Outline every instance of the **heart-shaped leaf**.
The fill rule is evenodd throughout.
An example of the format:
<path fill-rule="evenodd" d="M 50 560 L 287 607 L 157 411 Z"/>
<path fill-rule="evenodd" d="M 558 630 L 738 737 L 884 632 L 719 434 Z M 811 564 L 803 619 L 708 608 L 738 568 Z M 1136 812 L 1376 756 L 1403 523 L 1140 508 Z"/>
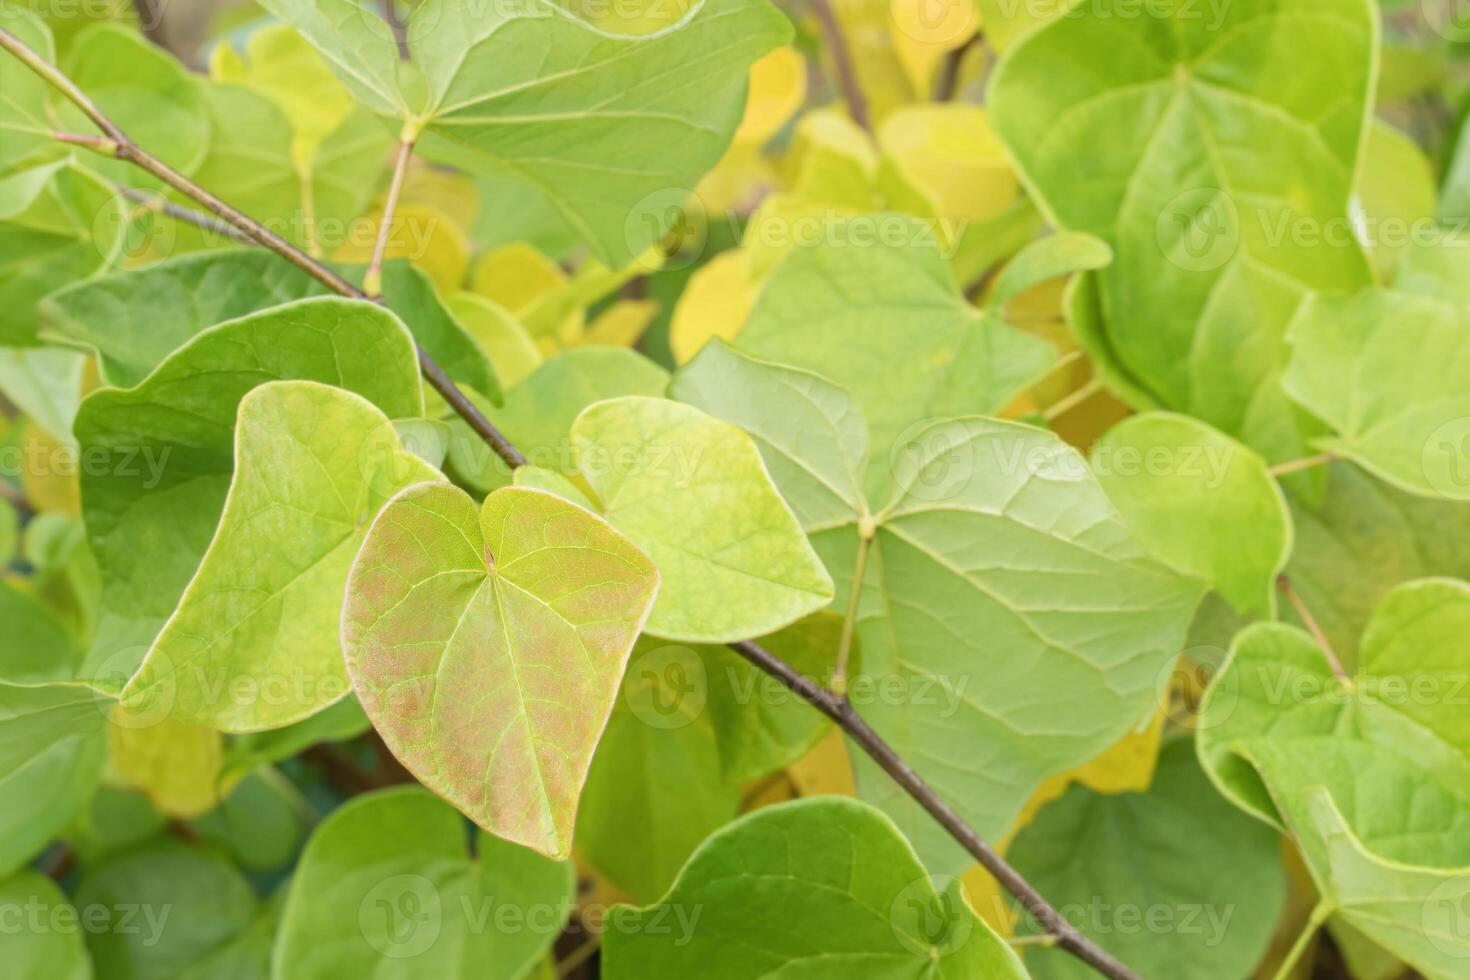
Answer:
<path fill-rule="evenodd" d="M 997 412 L 1046 369 L 1054 354 L 1048 342 L 1016 330 L 970 306 L 957 289 L 931 227 L 897 214 L 856 217 L 834 228 L 832 243 L 797 249 L 770 277 L 746 326 L 734 342 L 739 349 L 762 358 L 815 372 L 852 393 L 870 425 L 872 452 L 865 486 L 876 499 L 885 498 L 889 487 L 889 453 L 901 436 L 911 435 L 913 426 L 938 418 Z"/>
<path fill-rule="evenodd" d="M 341 599 L 350 566 L 377 512 L 399 489 L 439 477 L 437 471 L 403 448 L 390 420 L 359 395 L 311 381 L 272 382 L 255 388 L 239 403 L 233 479 L 215 535 L 182 599 L 121 698 L 129 711 L 166 713 L 179 720 L 224 731 L 245 732 L 283 727 L 320 711 L 349 693 L 339 637 Z"/>
<path fill-rule="evenodd" d="M 1216 792 L 1198 765 L 1190 740 L 1181 738 L 1164 747 L 1152 785 L 1144 792 L 1108 796 L 1077 785 L 1023 829 L 1007 851 L 1007 859 L 1058 908 L 1088 911 L 1074 920 L 1079 927 L 1142 976 L 1194 980 L 1249 976 L 1266 951 L 1286 899 L 1286 882 L 1279 857 L 1279 836 L 1236 810 Z M 1060 950 L 1044 950 L 1027 956 L 1028 968 L 1041 980 L 1086 977 L 1088 969 Z M 1136 914 L 1154 914 L 1153 924 L 1141 929 L 1131 927 Z"/>
<path fill-rule="evenodd" d="M 795 517 L 772 484 L 755 443 L 739 429 L 688 406 L 659 398 L 623 397 L 594 404 L 581 414 L 572 428 L 572 446 L 580 471 L 608 520 L 646 552 L 659 568 L 665 585 L 646 629 L 661 638 L 706 643 L 730 642 L 772 632 L 825 607 L 832 600 L 832 583 Z"/>
<path fill-rule="evenodd" d="M 1274 463 L 1303 456 L 1304 437 L 1278 387 L 1286 356 L 1284 329 L 1309 290 L 1351 291 L 1369 283 L 1369 266 L 1348 211 L 1376 73 L 1377 10 L 1369 0 L 1278 0 L 1226 5 L 1213 17 L 1176 3 L 1133 17 L 1130 0 L 1097 0 L 1055 18 L 1017 43 L 995 74 L 990 89 L 991 116 L 1038 202 L 1056 227 L 1098 235 L 1114 250 L 1115 262 L 1095 274 L 1098 324 L 1079 336 L 1119 389 L 1141 408 L 1168 408 L 1193 415 L 1248 443 Z M 1301 38 L 1311 36 L 1313 58 L 1301 57 Z"/>
<path fill-rule="evenodd" d="M 1305 306 L 1289 333 L 1293 356 L 1282 382 L 1289 396 L 1328 424 L 1337 435 L 1317 441 L 1320 447 L 1348 457 L 1401 488 L 1422 495 L 1440 495 L 1459 501 L 1470 500 L 1470 314 L 1470 300 L 1453 303 L 1437 296 L 1397 290 L 1373 290 L 1351 298 L 1316 297 Z"/>
<path fill-rule="evenodd" d="M 341 621 L 348 672 L 364 709 L 395 754 L 425 785 L 444 796 L 488 831 L 559 858 L 569 854 L 577 804 L 595 746 L 605 727 L 631 648 L 652 608 L 660 576 L 648 558 L 604 521 L 584 509 L 541 491 L 503 487 L 478 508 L 470 497 L 448 484 L 421 484 L 399 493 L 380 514 L 352 567 Z"/>
<path fill-rule="evenodd" d="M 403 787 L 357 797 L 332 813 L 316 830 L 303 853 L 288 896 L 277 943 L 277 980 L 317 980 L 382 973 L 386 964 L 402 963 L 415 975 L 456 980 L 519 980 L 561 931 L 575 899 L 574 869 L 482 832 L 476 835 L 473 853 L 467 850 L 463 821 L 451 807 L 418 787 Z"/>
<path fill-rule="evenodd" d="M 427 157 L 487 176 L 513 178 L 536 186 L 609 266 L 623 266 L 662 238 L 683 200 L 725 151 L 741 119 L 748 69 L 759 57 L 790 39 L 791 25 L 766 0 L 702 0 L 680 21 L 647 38 L 607 34 L 548 0 L 535 0 L 509 9 L 432 0 L 417 8 L 406 32 L 412 63 L 402 63 L 388 24 L 352 0 L 265 0 L 265 7 L 295 25 L 320 50 L 355 97 L 375 111 L 405 121 Z"/>
<path fill-rule="evenodd" d="M 907 842 L 883 814 L 856 801 L 825 797 L 770 807 L 728 825 L 705 842 L 682 871 L 676 884 L 660 904 L 641 910 L 618 908 L 610 920 L 604 937 L 604 968 L 610 980 L 678 980 L 697 975 L 713 980 L 747 980 L 784 975 L 836 980 L 842 977 L 1022 980 L 1028 976 L 1016 954 L 968 907 L 957 880 L 947 886 L 930 878 Z"/>
<path fill-rule="evenodd" d="M 98 631 L 81 673 L 89 677 L 104 669 L 113 681 L 128 679 L 179 601 L 214 536 L 234 468 L 234 430 L 239 403 L 252 388 L 272 380 L 303 379 L 341 387 L 362 395 L 389 418 L 418 416 L 423 412 L 422 390 L 411 336 L 398 319 L 376 305 L 324 297 L 283 305 L 204 330 L 167 359 L 134 389 L 101 389 L 83 402 L 75 427 L 83 458 L 95 460 L 81 474 L 83 513 L 104 581 Z"/>
<path fill-rule="evenodd" d="M 1327 910 L 1429 976 L 1455 976 L 1470 950 L 1463 927 L 1465 900 L 1470 891 L 1470 727 L 1462 705 L 1467 667 L 1463 637 L 1470 626 L 1470 584 L 1442 579 L 1407 583 L 1392 591 L 1378 609 L 1363 638 L 1354 674 L 1341 674 L 1305 632 L 1272 623 L 1250 627 L 1237 638 L 1229 660 L 1211 686 L 1200 713 L 1199 756 L 1223 792 L 1244 809 L 1289 831 L 1298 840 Z"/>

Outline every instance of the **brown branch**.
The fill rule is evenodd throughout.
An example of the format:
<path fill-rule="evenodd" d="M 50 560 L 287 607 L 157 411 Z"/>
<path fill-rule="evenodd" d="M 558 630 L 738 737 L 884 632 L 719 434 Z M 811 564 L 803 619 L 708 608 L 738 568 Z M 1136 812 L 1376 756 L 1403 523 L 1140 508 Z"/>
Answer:
<path fill-rule="evenodd" d="M 942 63 L 936 84 L 933 98 L 935 102 L 946 102 L 952 100 L 957 93 L 959 78 L 964 59 L 971 49 L 981 43 L 983 35 L 978 32 L 963 44 L 947 53 Z"/>
<path fill-rule="evenodd" d="M 983 866 L 1023 904 L 1058 945 L 1112 980 L 1138 980 L 1137 976 L 1069 923 L 932 789 L 853 708 L 847 699 L 813 683 L 779 658 L 753 641 L 741 641 L 729 647 L 831 719 Z M 366 295 L 339 275 L 137 147 L 64 76 L 8 32 L 0 28 L 0 47 L 5 47 L 79 106 L 116 146 L 116 157 L 132 162 L 220 216 L 231 225 L 344 296 L 367 300 Z M 468 400 L 421 348 L 418 355 L 424 376 L 466 422 L 514 468 L 525 464 L 525 459 Z M 851 66 L 827 0 L 817 0 L 818 10 L 836 40 L 834 51 L 852 88 L 848 101 L 859 124 L 868 125 L 866 106 L 851 77 Z"/>
<path fill-rule="evenodd" d="M 118 193 L 154 212 L 196 227 L 218 236 L 241 244 L 254 245 L 254 240 L 235 228 L 210 216 L 167 200 L 161 197 L 136 188 L 117 186 Z"/>
<path fill-rule="evenodd" d="M 360 289 L 294 245 L 203 188 L 138 146 L 75 85 L 71 80 L 7 30 L 0 28 L 0 45 L 74 103 L 99 129 L 106 139 L 89 138 L 83 145 L 136 165 L 210 211 L 256 243 L 272 251 L 337 294 L 354 299 L 373 301 Z M 421 346 L 417 351 L 422 375 L 459 416 L 513 469 L 525 465 L 525 459 L 453 382 Z"/>
<path fill-rule="evenodd" d="M 1047 933 L 1057 937 L 1057 944 L 1112 980 L 1139 980 L 1129 969 L 1082 934 L 1054 909 L 1027 881 L 994 850 L 928 785 L 854 709 L 848 700 L 820 687 L 757 643 L 744 641 L 730 644 L 730 648 L 784 684 L 791 691 L 831 719 L 911 797 L 916 801 L 1033 915 Z"/>
<path fill-rule="evenodd" d="M 853 119 L 865 130 L 872 131 L 872 123 L 866 98 L 861 89 L 846 41 L 831 4 L 830 0 L 813 0 L 813 5 L 821 26 L 827 48 L 833 60 L 838 83 Z"/>

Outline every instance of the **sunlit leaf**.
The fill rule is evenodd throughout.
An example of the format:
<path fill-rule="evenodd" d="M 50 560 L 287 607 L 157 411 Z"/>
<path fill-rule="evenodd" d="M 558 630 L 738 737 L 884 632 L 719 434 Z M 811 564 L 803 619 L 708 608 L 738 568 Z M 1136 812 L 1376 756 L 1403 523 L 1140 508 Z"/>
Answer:
<path fill-rule="evenodd" d="M 481 510 L 468 495 L 446 484 L 423 484 L 400 493 L 377 518 L 352 569 L 342 621 L 347 668 L 364 709 L 395 753 L 424 783 L 449 799 L 489 831 L 559 858 L 569 854 L 578 798 L 634 640 L 651 610 L 660 575 L 635 546 L 592 513 L 540 491 L 507 487 L 491 495 Z"/>

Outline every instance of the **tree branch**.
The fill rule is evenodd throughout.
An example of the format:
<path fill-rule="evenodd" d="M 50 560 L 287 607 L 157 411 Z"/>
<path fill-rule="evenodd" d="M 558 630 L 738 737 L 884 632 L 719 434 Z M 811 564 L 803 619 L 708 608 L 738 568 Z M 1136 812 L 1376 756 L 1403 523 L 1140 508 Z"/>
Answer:
<path fill-rule="evenodd" d="M 1135 974 L 1069 923 L 935 792 L 853 708 L 846 698 L 820 687 L 754 641 L 731 643 L 730 648 L 831 719 L 1021 903 L 1058 945 L 1111 980 L 1139 980 Z M 333 271 L 139 148 L 67 78 L 9 32 L 0 27 L 0 47 L 4 47 L 79 106 L 116 147 L 115 156 L 133 163 L 223 218 L 229 224 L 345 297 L 369 300 L 365 293 Z M 421 347 L 418 354 L 423 375 L 451 406 L 513 469 L 525 465 L 526 460 L 463 394 Z M 853 86 L 848 99 L 858 122 L 868 125 L 866 106 L 854 82 L 839 33 L 833 50 Z M 834 33 L 837 25 L 827 0 L 817 0 L 818 12 Z"/>
<path fill-rule="evenodd" d="M 859 84 L 846 41 L 829 0 L 813 0 L 813 6 L 820 23 L 828 51 L 833 60 L 839 86 L 854 121 L 867 131 L 872 132 L 871 119 L 866 98 Z"/>
<path fill-rule="evenodd" d="M 341 296 L 370 301 L 370 297 L 333 270 L 203 188 L 132 142 L 70 79 L 6 29 L 0 28 L 0 45 L 77 106 L 102 132 L 106 138 L 90 148 L 132 163 L 209 210 L 256 243 L 272 251 Z M 421 346 L 417 352 L 422 375 L 459 416 L 513 469 L 525 464 L 525 459 L 453 382 Z"/>
<path fill-rule="evenodd" d="M 241 244 L 256 245 L 255 241 L 237 229 L 198 211 L 176 204 L 161 197 L 136 188 L 116 186 L 118 193 L 152 211 Z"/>
<path fill-rule="evenodd" d="M 785 685 L 791 691 L 831 719 L 889 775 L 1026 908 L 1047 933 L 1056 937 L 1056 944 L 1112 980 L 1139 980 L 1127 967 L 1092 942 L 1055 910 L 1028 881 L 999 855 L 934 791 L 853 708 L 848 700 L 822 688 L 755 642 L 746 641 L 730 644 L 730 648 Z"/>

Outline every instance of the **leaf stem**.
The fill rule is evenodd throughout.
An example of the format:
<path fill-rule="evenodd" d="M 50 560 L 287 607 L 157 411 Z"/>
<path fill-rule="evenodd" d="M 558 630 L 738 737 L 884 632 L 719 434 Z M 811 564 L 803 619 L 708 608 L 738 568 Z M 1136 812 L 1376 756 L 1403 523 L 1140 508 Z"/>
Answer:
<path fill-rule="evenodd" d="M 813 7 L 820 23 L 827 48 L 833 60 L 839 86 L 853 120 L 865 130 L 872 133 L 872 123 L 866 98 L 858 81 L 846 40 L 837 19 L 830 0 L 813 0 Z"/>
<path fill-rule="evenodd" d="M 1277 576 L 1276 582 L 1278 589 L 1287 599 L 1321 650 L 1336 676 L 1343 681 L 1349 681 L 1350 678 L 1318 623 L 1292 585 L 1288 576 L 1283 573 Z"/>
<path fill-rule="evenodd" d="M 1043 412 L 1043 418 L 1048 422 L 1052 422 L 1073 410 L 1102 390 L 1102 384 L 1100 378 L 1094 377 L 1083 385 L 1046 408 Z"/>
<path fill-rule="evenodd" d="M 393 173 L 370 262 L 365 274 L 363 290 L 368 297 L 375 299 L 382 295 L 381 269 L 395 216 L 396 210 L 414 148 L 416 138 L 405 133 L 399 142 Z"/>
<path fill-rule="evenodd" d="M 223 219 L 226 224 L 278 255 L 338 294 L 353 299 L 369 300 L 368 296 L 333 270 L 198 185 L 132 142 L 71 80 L 8 30 L 0 27 L 0 48 L 4 48 L 74 104 L 95 123 L 116 150 L 108 154 L 136 165 Z M 422 375 L 446 402 L 512 469 L 525 465 L 525 458 L 474 405 L 421 346 L 417 352 Z"/>
<path fill-rule="evenodd" d="M 877 530 L 868 519 L 860 525 L 859 540 L 849 598 L 839 643 L 836 662 L 830 685 L 833 694 L 845 698 L 847 694 L 849 658 L 860 604 L 868 554 Z"/>
<path fill-rule="evenodd" d="M 1056 944 L 1111 980 L 1139 980 L 1136 974 L 1081 933 L 1056 911 L 1026 879 L 1000 857 L 859 715 L 846 698 L 822 688 L 754 641 L 739 641 L 728 646 L 832 720 L 1018 900 L 1056 940 Z M 117 147 L 115 156 L 139 166 L 225 220 L 229 224 L 345 297 L 367 300 L 366 294 L 336 273 L 138 147 L 65 76 L 9 32 L 0 27 L 0 44 L 83 110 Z M 447 402 L 514 469 L 526 464 L 525 457 L 485 418 L 421 347 L 418 354 L 422 374 Z M 866 107 L 855 88 L 854 111 L 860 122 L 867 123 Z M 816 0 L 826 23 L 836 28 L 828 0 Z"/>
<path fill-rule="evenodd" d="M 1312 911 L 1302 931 L 1291 948 L 1275 976 L 1275 980 L 1288 980 L 1294 970 L 1305 953 L 1317 932 L 1334 911 L 1333 904 L 1323 899 Z"/>
<path fill-rule="evenodd" d="M 730 648 L 776 679 L 803 700 L 827 716 L 998 881 L 1017 898 L 1048 934 L 1056 937 L 1056 944 L 1111 980 L 1140 980 L 1129 968 L 1091 941 L 1049 904 L 1042 895 L 975 832 L 894 750 L 856 711 L 847 700 L 819 686 L 752 640 L 729 644 Z"/>
<path fill-rule="evenodd" d="M 1268 471 L 1272 477 L 1279 477 L 1300 471 L 1331 463 L 1339 459 L 1338 454 L 1331 452 L 1323 453 L 1284 463 L 1271 467 Z"/>

